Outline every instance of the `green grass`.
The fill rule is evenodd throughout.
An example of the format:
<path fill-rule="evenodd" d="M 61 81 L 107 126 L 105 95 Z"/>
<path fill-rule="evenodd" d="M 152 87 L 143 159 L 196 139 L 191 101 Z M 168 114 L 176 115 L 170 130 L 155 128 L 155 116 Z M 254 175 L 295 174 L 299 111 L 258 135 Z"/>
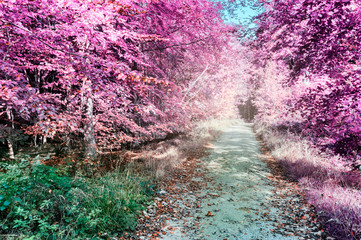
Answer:
<path fill-rule="evenodd" d="M 114 236 L 120 236 L 126 231 L 133 230 L 136 225 L 137 218 L 142 209 L 151 201 L 151 195 L 153 191 L 153 185 L 151 179 L 129 171 L 116 171 L 108 173 L 104 176 L 91 179 L 78 177 L 70 177 L 62 170 L 41 164 L 38 160 L 31 164 L 27 158 L 21 161 L 9 163 L 2 163 L 0 175 L 0 234 L 17 234 L 19 239 L 103 239 Z"/>

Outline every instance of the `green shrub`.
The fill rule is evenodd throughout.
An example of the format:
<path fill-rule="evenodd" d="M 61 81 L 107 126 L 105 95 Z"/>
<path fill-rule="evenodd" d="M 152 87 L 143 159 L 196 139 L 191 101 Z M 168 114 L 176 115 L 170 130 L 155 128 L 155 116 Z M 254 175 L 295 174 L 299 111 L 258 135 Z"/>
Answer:
<path fill-rule="evenodd" d="M 122 172 L 109 173 L 105 176 L 94 179 L 75 179 L 58 172 L 56 168 L 44 165 L 37 161 L 31 165 L 28 161 L 24 160 L 17 163 L 3 164 L 2 168 L 5 172 L 0 172 L 0 234 L 21 234 L 20 238 L 31 237 L 35 239 L 69 239 L 100 238 L 107 236 L 121 235 L 123 231 L 134 229 L 139 211 L 149 202 L 153 187 L 146 178 Z"/>
<path fill-rule="evenodd" d="M 81 181 L 74 181 L 69 177 L 57 174 L 56 169 L 52 167 L 41 164 L 40 161 L 36 161 L 32 164 L 24 160 L 19 163 L 8 164 L 3 167 L 6 172 L 0 173 L 0 214 L 1 218 L 0 231 L 3 233 L 18 233 L 45 238 L 52 238 L 61 230 L 63 221 L 72 216 L 67 212 L 67 208 L 72 202 L 72 196 L 71 192 L 72 188 L 80 187 L 84 188 L 86 187 Z"/>

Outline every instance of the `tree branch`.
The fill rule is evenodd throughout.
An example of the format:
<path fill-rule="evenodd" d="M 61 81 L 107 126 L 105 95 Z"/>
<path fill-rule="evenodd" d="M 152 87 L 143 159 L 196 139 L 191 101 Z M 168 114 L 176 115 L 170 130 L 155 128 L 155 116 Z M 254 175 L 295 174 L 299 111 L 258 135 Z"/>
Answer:
<path fill-rule="evenodd" d="M 19 26 L 13 23 L 9 22 L 5 20 L 1 20 L 3 23 L 12 25 L 13 26 L 20 29 L 25 31 L 29 33 L 35 38 L 45 45 L 52 49 L 56 51 L 62 52 L 67 54 L 77 56 L 83 58 L 88 58 L 87 56 L 83 56 L 79 54 L 74 53 L 67 51 L 65 51 L 61 49 L 56 48 L 47 43 L 38 37 L 31 31 L 25 28 Z"/>
<path fill-rule="evenodd" d="M 195 81 L 191 84 L 189 88 L 185 94 L 182 99 L 183 102 L 184 100 L 189 93 L 192 88 L 193 90 L 193 88 L 198 81 L 200 80 L 204 73 L 208 70 L 209 65 L 209 63 L 200 75 L 199 75 Z M 187 103 L 189 101 L 188 99 Z"/>

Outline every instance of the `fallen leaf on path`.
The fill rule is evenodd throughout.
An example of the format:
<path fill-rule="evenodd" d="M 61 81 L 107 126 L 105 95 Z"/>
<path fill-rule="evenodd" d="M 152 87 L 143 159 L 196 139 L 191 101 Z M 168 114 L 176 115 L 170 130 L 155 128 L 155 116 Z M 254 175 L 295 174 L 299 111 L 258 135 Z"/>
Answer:
<path fill-rule="evenodd" d="M 214 215 L 211 211 L 207 211 L 209 212 L 205 215 L 208 216 L 214 216 Z"/>

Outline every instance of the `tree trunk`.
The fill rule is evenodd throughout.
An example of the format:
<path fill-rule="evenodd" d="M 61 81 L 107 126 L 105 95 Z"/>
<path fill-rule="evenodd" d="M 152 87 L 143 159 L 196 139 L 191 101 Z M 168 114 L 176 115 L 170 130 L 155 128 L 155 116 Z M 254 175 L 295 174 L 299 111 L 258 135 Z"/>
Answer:
<path fill-rule="evenodd" d="M 93 113 L 94 109 L 92 95 L 91 81 L 87 78 L 84 78 L 81 95 L 81 103 L 82 115 L 84 126 L 84 143 L 85 147 L 86 155 L 88 158 L 95 159 L 97 156 L 97 149 L 95 137 L 94 124 L 94 118 Z"/>
<path fill-rule="evenodd" d="M 8 146 L 9 150 L 9 155 L 10 159 L 15 159 L 15 157 L 13 145 L 11 141 L 12 140 L 7 139 Z"/>
<path fill-rule="evenodd" d="M 7 108 L 7 114 L 8 118 L 11 123 L 11 128 L 9 128 L 9 132 L 8 135 L 7 140 L 9 151 L 9 155 L 10 159 L 15 159 L 14 148 L 11 138 L 13 133 L 14 125 L 14 117 L 11 109 L 9 108 Z"/>
<path fill-rule="evenodd" d="M 96 158 L 97 154 L 97 150 L 95 137 L 94 128 L 93 108 L 93 102 L 92 98 L 87 98 L 86 106 L 87 110 L 86 108 L 87 125 L 85 127 L 85 135 L 86 149 L 86 153 L 87 157 L 94 159 Z"/>

